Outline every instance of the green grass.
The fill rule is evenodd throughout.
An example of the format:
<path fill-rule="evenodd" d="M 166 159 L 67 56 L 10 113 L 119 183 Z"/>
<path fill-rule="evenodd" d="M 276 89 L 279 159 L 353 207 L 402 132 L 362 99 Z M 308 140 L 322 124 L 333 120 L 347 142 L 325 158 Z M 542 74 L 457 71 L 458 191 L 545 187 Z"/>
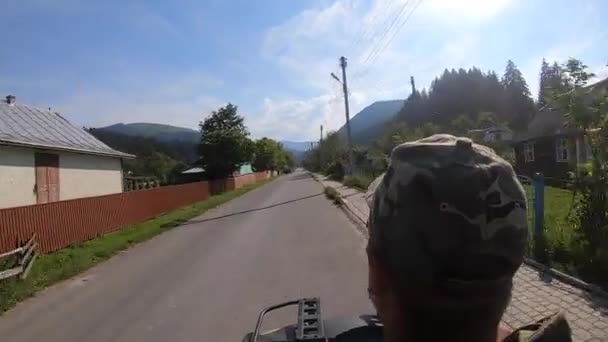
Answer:
<path fill-rule="evenodd" d="M 572 191 L 554 187 L 546 186 L 544 196 L 545 200 L 544 215 L 544 219 L 545 233 L 548 243 L 553 244 L 558 243 L 568 245 L 573 242 L 572 225 L 567 218 L 573 203 L 572 198 Z M 533 192 L 532 187 L 528 185 L 524 185 L 528 201 L 528 205 L 530 209 L 528 212 L 530 229 L 532 234 L 534 225 L 533 214 Z"/>
<path fill-rule="evenodd" d="M 353 175 L 344 177 L 344 181 L 343 183 L 347 186 L 355 188 L 366 191 L 370 183 L 374 180 L 373 176 L 365 173 L 355 172 Z"/>
<path fill-rule="evenodd" d="M 129 247 L 134 244 L 144 241 L 181 224 L 203 213 L 208 210 L 233 199 L 247 192 L 266 184 L 269 180 L 247 185 L 239 189 L 213 196 L 206 200 L 176 210 L 145 222 L 127 227 L 119 231 L 107 234 L 92 240 L 76 244 L 37 258 L 27 279 L 23 280 L 12 278 L 0 282 L 0 314 L 11 308 L 20 301 L 32 296 L 37 292 L 55 283 L 69 278 L 109 258 L 116 253 Z"/>

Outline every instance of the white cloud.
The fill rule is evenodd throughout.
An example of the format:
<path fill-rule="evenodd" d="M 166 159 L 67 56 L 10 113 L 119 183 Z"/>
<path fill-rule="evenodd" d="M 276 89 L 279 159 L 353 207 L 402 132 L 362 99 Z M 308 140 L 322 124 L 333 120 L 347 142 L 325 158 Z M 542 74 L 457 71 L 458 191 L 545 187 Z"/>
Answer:
<path fill-rule="evenodd" d="M 254 137 L 259 138 L 266 136 L 282 140 L 307 140 L 319 136 L 319 131 L 320 125 L 336 127 L 341 124 L 340 118 L 335 115 L 335 104 L 338 99 L 332 95 L 323 95 L 304 100 L 282 100 L 278 101 L 267 98 L 264 99 L 262 107 L 261 114 L 256 116 L 254 120 L 247 121 L 247 124 L 251 130 Z"/>
<path fill-rule="evenodd" d="M 460 1 L 440 0 L 428 0 L 420 6 L 407 23 L 400 21 L 404 19 L 417 1 L 395 0 L 379 0 L 371 2 L 360 0 L 343 0 L 334 2 L 327 6 L 309 9 L 266 31 L 261 51 L 262 57 L 278 63 L 284 73 L 300 87 L 316 94 L 307 99 L 294 100 L 268 99 L 263 114 L 270 128 L 263 130 L 269 134 L 288 136 L 292 130 L 285 122 L 268 119 L 278 117 L 279 110 L 295 110 L 304 120 L 291 119 L 299 122 L 297 136 L 306 139 L 317 139 L 319 124 L 324 122 L 327 129 L 337 130 L 344 122 L 341 92 L 329 74 L 338 71 L 338 57 L 343 53 L 349 57 L 349 74 L 351 109 L 353 115 L 373 101 L 386 99 L 405 98 L 409 93 L 409 76 L 414 75 L 420 87 L 428 86 L 431 80 L 446 67 L 471 67 L 476 60 L 473 54 L 478 43 L 476 31 L 481 23 L 495 16 L 508 7 L 514 1 L 506 0 L 491 1 L 473 0 Z M 429 43 L 423 47 L 416 46 L 411 36 L 423 37 L 431 26 L 436 29 L 446 28 L 440 43 Z M 332 106 L 321 105 L 319 101 L 328 98 L 334 99 Z M 397 13 L 404 13 L 402 17 L 395 19 Z M 404 24 L 398 34 L 400 24 Z"/>
<path fill-rule="evenodd" d="M 461 25 L 469 23 L 473 20 L 489 20 L 507 8 L 513 2 L 510 0 L 432 0 L 427 7 L 429 14 L 441 19 L 445 23 L 457 23 Z"/>

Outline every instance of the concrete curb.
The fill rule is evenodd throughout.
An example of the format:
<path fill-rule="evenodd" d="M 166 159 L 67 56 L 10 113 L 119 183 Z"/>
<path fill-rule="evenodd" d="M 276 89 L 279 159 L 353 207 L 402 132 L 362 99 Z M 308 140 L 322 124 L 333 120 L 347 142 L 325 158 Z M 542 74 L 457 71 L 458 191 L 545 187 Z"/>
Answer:
<path fill-rule="evenodd" d="M 340 202 L 350 213 L 352 215 L 364 226 L 367 226 L 367 220 L 361 217 L 361 214 L 356 209 L 352 208 L 351 207 L 350 202 L 342 197 L 338 197 Z"/>
<path fill-rule="evenodd" d="M 580 289 L 591 293 L 594 295 L 602 297 L 608 299 L 608 293 L 602 289 L 598 286 L 591 284 L 562 272 L 529 258 L 524 258 L 524 264 L 525 264 L 541 272 L 549 274 L 563 282 Z"/>

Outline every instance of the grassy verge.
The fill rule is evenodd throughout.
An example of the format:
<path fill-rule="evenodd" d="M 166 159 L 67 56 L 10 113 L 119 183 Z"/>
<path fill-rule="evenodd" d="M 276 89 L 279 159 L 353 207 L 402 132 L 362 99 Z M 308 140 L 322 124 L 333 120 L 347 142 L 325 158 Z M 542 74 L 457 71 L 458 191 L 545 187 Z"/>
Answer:
<path fill-rule="evenodd" d="M 36 261 L 27 279 L 21 280 L 13 278 L 0 282 L 0 314 L 13 307 L 16 303 L 32 296 L 37 292 L 55 283 L 66 279 L 86 270 L 134 244 L 144 241 L 199 215 L 212 208 L 229 201 L 247 192 L 266 184 L 268 180 L 245 186 L 235 190 L 211 197 L 206 200 L 176 210 L 145 222 L 127 227 L 119 231 L 105 235 L 95 239 L 73 245 L 49 254 L 40 256 Z"/>
<path fill-rule="evenodd" d="M 355 172 L 352 176 L 345 176 L 343 183 L 347 186 L 355 188 L 366 191 L 369 185 L 374 179 L 372 175 L 364 173 Z"/>
<path fill-rule="evenodd" d="M 545 199 L 544 216 L 545 236 L 549 247 L 554 246 L 569 246 L 575 242 L 575 238 L 573 233 L 572 224 L 568 221 L 568 217 L 572 204 L 572 191 L 554 187 L 546 186 L 544 195 Z M 533 191 L 531 186 L 526 185 L 524 186 L 527 196 L 529 209 L 529 226 L 532 234 L 534 226 L 533 203 Z"/>
<path fill-rule="evenodd" d="M 331 200 L 336 204 L 340 204 L 340 193 L 334 188 L 330 186 L 325 186 L 324 188 L 324 192 L 327 198 Z"/>

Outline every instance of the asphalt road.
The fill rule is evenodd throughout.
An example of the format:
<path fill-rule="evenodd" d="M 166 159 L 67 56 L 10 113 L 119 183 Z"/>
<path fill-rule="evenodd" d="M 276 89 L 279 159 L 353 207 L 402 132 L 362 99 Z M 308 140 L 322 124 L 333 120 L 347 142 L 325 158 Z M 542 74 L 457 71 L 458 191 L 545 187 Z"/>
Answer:
<path fill-rule="evenodd" d="M 321 186 L 304 172 L 285 176 L 211 211 L 188 223 L 132 248 L 73 279 L 49 288 L 0 317 L 0 340 L 25 342 L 106 341 L 240 341 L 245 333 L 253 329 L 258 313 L 263 307 L 283 301 L 308 296 L 321 296 L 323 316 L 328 317 L 372 312 L 366 292 L 366 262 L 363 238 L 343 213 L 324 197 Z M 270 328 L 295 322 L 295 309 L 286 310 L 270 317 L 264 327 Z"/>

